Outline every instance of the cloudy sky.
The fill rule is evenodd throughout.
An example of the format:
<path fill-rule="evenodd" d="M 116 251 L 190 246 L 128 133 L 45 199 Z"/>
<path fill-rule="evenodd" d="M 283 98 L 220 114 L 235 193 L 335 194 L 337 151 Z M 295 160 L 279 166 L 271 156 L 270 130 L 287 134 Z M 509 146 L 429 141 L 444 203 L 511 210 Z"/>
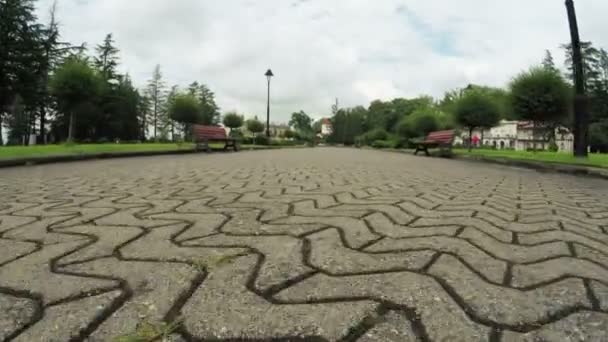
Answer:
<path fill-rule="evenodd" d="M 371 100 L 427 94 L 439 97 L 447 90 L 471 83 L 504 86 L 514 74 L 542 60 L 545 48 L 552 51 L 558 64 L 564 63 L 559 45 L 570 38 L 563 0 L 333 0 L 59 0 L 58 12 L 63 39 L 75 43 L 87 42 L 90 47 L 100 42 L 107 33 L 113 33 L 121 53 L 121 71 L 130 73 L 138 86 L 144 86 L 156 64 L 160 64 L 167 83 L 185 86 L 195 80 L 206 84 L 215 92 L 222 111 L 237 110 L 248 115 L 265 115 L 266 85 L 264 73 L 270 66 L 276 75 L 272 83 L 273 121 L 286 122 L 293 111 L 304 110 L 317 118 L 327 115 L 335 98 L 339 98 L 341 106 L 367 105 Z M 593 41 L 596 45 L 608 48 L 608 0 L 576 0 L 582 39 Z M 45 21 L 52 0 L 38 0 L 39 19 Z"/>

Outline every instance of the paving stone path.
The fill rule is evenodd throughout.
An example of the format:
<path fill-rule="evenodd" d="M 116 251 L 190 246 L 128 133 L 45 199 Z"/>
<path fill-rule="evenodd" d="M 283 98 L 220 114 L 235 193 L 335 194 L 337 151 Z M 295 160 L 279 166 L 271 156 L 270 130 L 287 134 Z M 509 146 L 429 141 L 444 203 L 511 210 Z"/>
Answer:
<path fill-rule="evenodd" d="M 74 163 L 0 170 L 0 341 L 133 341 L 117 337 L 145 336 L 148 340 L 183 341 L 220 340 L 437 341 L 608 341 L 608 182 L 501 167 L 364 150 L 323 148 L 222 154 L 156 157 Z"/>

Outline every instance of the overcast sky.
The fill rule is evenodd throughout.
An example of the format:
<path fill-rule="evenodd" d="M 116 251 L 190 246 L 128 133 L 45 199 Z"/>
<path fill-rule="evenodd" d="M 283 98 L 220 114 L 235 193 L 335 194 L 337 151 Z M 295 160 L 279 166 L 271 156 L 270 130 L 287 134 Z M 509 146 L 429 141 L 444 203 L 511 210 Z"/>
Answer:
<path fill-rule="evenodd" d="M 286 122 L 293 111 L 304 110 L 316 117 L 327 116 L 336 96 L 342 106 L 367 105 L 371 100 L 427 94 L 439 97 L 447 90 L 472 83 L 503 86 L 518 72 L 542 60 L 545 48 L 551 50 L 558 64 L 563 65 L 563 53 L 558 46 L 570 39 L 564 0 L 333 0 L 59 0 L 58 16 L 64 40 L 76 43 L 87 42 L 90 48 L 102 41 L 106 33 L 113 33 L 120 51 L 121 71 L 130 73 L 137 85 L 142 88 L 157 64 L 161 65 L 166 82 L 184 87 L 196 80 L 206 84 L 215 92 L 222 111 L 235 110 L 251 115 L 265 116 L 266 86 L 265 71 L 271 67 L 276 76 L 272 82 L 273 121 Z M 608 1 L 604 0 L 576 0 L 582 40 L 592 40 L 598 46 L 608 48 Z M 45 22 L 52 0 L 38 0 L 39 18 Z"/>

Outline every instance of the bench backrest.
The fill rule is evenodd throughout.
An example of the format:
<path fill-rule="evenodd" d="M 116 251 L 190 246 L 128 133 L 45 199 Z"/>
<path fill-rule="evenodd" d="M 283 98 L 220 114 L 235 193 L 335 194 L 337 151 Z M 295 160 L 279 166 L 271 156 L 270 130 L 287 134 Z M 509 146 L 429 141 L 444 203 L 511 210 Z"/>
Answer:
<path fill-rule="evenodd" d="M 222 127 L 216 126 L 211 126 L 193 125 L 193 131 L 196 141 L 207 140 L 222 140 L 227 138 L 226 130 Z"/>
<path fill-rule="evenodd" d="M 431 132 L 428 136 L 426 140 L 428 141 L 432 141 L 443 144 L 450 144 L 453 142 L 455 135 L 455 131 L 453 130 L 445 130 L 447 131 L 443 131 Z"/>

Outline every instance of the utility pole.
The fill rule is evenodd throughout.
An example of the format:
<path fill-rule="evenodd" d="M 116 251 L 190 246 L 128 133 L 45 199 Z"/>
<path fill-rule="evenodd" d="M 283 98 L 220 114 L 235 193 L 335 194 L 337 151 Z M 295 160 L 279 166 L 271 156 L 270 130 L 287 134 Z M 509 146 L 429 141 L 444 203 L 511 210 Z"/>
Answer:
<path fill-rule="evenodd" d="M 586 94 L 586 90 L 581 46 L 575 9 L 573 0 L 566 0 L 565 2 L 568 14 L 572 44 L 574 79 L 576 93 L 574 103 L 574 153 L 575 157 L 584 158 L 588 158 L 588 100 Z"/>

